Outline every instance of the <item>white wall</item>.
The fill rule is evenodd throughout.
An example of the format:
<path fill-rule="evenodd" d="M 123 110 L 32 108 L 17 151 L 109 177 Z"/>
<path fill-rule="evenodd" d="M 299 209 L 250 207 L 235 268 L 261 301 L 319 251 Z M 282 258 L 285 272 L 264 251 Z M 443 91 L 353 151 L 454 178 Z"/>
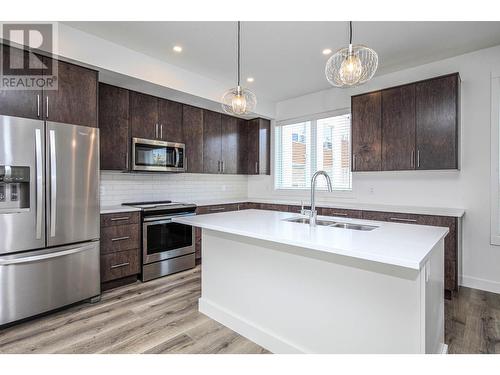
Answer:
<path fill-rule="evenodd" d="M 126 202 L 169 200 L 193 203 L 200 203 L 204 201 L 227 199 L 245 199 L 247 195 L 247 177 L 240 175 L 220 175 L 198 174 L 157 174 L 133 173 L 127 174 L 118 172 L 104 171 L 101 174 L 101 183 L 100 192 L 101 206 L 119 205 Z"/>
<path fill-rule="evenodd" d="M 410 82 L 458 71 L 462 79 L 462 99 L 461 114 L 462 118 L 461 147 L 462 162 L 460 171 L 422 171 L 355 173 L 353 177 L 353 193 L 344 195 L 323 193 L 320 199 L 328 202 L 349 201 L 364 203 L 417 205 L 440 207 L 464 208 L 466 212 L 463 222 L 463 285 L 500 292 L 500 246 L 490 245 L 490 105 L 490 91 L 491 71 L 500 69 L 500 46 L 468 54 L 377 77 L 367 84 L 358 88 L 346 90 L 334 88 L 278 103 L 277 108 L 277 119 L 281 120 L 350 107 L 350 96 L 354 94 Z M 309 199 L 306 192 L 292 194 L 287 192 L 273 190 L 273 176 L 249 177 L 248 192 L 250 197 L 291 199 Z"/>

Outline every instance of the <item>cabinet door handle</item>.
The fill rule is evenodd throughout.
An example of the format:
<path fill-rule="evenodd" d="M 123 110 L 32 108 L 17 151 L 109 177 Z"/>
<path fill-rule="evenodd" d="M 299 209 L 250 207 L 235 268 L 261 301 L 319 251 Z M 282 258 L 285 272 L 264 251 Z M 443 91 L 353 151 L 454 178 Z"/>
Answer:
<path fill-rule="evenodd" d="M 410 164 L 411 168 L 415 168 L 415 152 L 413 149 L 411 152 L 411 157 Z"/>
<path fill-rule="evenodd" d="M 37 94 L 37 117 L 40 118 L 40 96 L 41 95 Z"/>
<path fill-rule="evenodd" d="M 333 212 L 330 214 L 333 216 L 338 216 L 347 217 L 348 215 L 347 213 Z"/>
<path fill-rule="evenodd" d="M 109 268 L 114 269 L 127 266 L 131 263 L 128 262 L 124 262 L 126 263 L 116 264 L 118 265 L 113 265 Z"/>
<path fill-rule="evenodd" d="M 417 150 L 417 168 L 420 168 L 420 152 L 421 151 Z"/>
<path fill-rule="evenodd" d="M 258 162 L 256 162 L 255 165 L 255 174 L 259 174 L 258 166 Z"/>
<path fill-rule="evenodd" d="M 49 98 L 50 97 L 46 96 L 46 117 L 48 120 L 49 116 Z"/>
<path fill-rule="evenodd" d="M 112 238 L 111 241 L 119 241 L 126 240 L 130 238 L 129 236 L 124 236 L 122 237 Z"/>
<path fill-rule="evenodd" d="M 163 124 L 160 124 L 160 138 L 163 139 Z"/>
<path fill-rule="evenodd" d="M 409 222 L 413 223 L 418 221 L 416 219 L 412 219 L 400 218 L 391 217 L 390 220 L 393 221 L 405 222 Z"/>
<path fill-rule="evenodd" d="M 224 173 L 224 161 L 221 161 L 221 173 Z"/>
<path fill-rule="evenodd" d="M 119 221 L 128 220 L 131 218 L 127 216 L 126 218 L 125 216 L 123 217 L 111 218 L 111 221 Z"/>
<path fill-rule="evenodd" d="M 156 122 L 155 127 L 155 137 L 157 140 L 158 136 L 158 125 Z"/>
<path fill-rule="evenodd" d="M 221 207 L 217 208 L 209 208 L 209 211 L 224 211 L 225 209 L 224 207 Z"/>

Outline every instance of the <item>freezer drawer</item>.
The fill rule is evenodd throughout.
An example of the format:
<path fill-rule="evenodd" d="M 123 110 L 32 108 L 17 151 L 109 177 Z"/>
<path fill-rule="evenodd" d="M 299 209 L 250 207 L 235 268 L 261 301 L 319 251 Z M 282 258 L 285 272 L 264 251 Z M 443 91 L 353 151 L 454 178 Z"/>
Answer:
<path fill-rule="evenodd" d="M 100 294 L 100 278 L 99 241 L 81 244 L 0 257 L 0 325 L 32 316 L 96 296 Z"/>

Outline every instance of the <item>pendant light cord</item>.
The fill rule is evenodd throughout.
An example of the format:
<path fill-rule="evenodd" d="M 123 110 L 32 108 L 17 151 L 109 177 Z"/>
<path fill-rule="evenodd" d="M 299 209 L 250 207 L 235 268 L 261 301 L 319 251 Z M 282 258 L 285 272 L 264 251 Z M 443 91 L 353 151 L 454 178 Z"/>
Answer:
<path fill-rule="evenodd" d="M 239 20 L 237 24 L 238 26 L 238 34 L 237 53 L 238 54 L 237 61 L 237 86 L 240 86 L 240 22 Z"/>
<path fill-rule="evenodd" d="M 349 44 L 352 44 L 352 21 L 349 21 Z"/>

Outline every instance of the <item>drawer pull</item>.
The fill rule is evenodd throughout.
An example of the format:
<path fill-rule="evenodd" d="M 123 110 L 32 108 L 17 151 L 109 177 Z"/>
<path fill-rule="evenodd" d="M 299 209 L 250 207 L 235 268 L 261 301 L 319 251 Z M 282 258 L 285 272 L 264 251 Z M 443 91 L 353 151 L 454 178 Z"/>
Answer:
<path fill-rule="evenodd" d="M 391 217 L 390 220 L 393 221 L 406 222 L 410 222 L 414 223 L 418 221 L 416 219 L 412 219 L 398 218 Z"/>
<path fill-rule="evenodd" d="M 124 236 L 122 237 L 112 238 L 111 241 L 119 241 L 126 240 L 130 238 L 129 236 Z"/>
<path fill-rule="evenodd" d="M 209 208 L 209 211 L 223 211 L 226 209 L 223 207 L 219 207 L 221 208 Z"/>
<path fill-rule="evenodd" d="M 124 267 L 130 265 L 130 263 L 129 262 L 124 262 L 126 263 L 116 264 L 118 265 L 113 265 L 109 268 L 114 269 Z"/>
<path fill-rule="evenodd" d="M 111 218 L 111 221 L 119 221 L 128 220 L 131 218 L 128 216 L 124 217 Z"/>
<path fill-rule="evenodd" d="M 333 212 L 330 214 L 333 216 L 340 216 L 347 217 L 348 215 L 347 213 Z"/>

